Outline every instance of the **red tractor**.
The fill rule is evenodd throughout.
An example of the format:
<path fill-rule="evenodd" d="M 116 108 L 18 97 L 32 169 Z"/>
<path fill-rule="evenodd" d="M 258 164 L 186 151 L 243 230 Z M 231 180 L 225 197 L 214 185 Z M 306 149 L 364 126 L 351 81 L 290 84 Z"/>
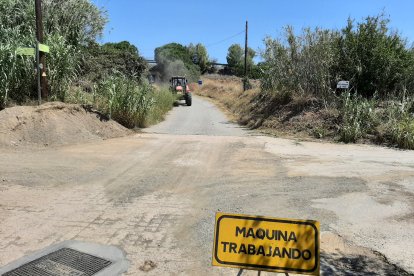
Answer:
<path fill-rule="evenodd" d="M 179 99 L 181 100 L 185 100 L 185 102 L 187 106 L 191 106 L 192 104 L 192 96 L 188 83 L 187 79 L 184 77 L 179 76 L 175 76 L 170 79 L 171 87 L 170 85 L 170 90 L 175 94 L 179 95 Z"/>

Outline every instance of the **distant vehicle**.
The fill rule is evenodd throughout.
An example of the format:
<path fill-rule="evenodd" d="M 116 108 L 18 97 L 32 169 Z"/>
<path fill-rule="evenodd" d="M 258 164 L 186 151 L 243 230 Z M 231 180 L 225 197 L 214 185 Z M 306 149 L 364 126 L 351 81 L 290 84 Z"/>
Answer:
<path fill-rule="evenodd" d="M 186 78 L 181 76 L 175 76 L 170 79 L 170 85 L 171 83 L 170 90 L 175 94 L 181 95 L 179 99 L 181 100 L 185 100 L 185 102 L 187 106 L 191 106 L 192 104 L 192 95 L 190 89 L 188 85 L 188 82 Z"/>

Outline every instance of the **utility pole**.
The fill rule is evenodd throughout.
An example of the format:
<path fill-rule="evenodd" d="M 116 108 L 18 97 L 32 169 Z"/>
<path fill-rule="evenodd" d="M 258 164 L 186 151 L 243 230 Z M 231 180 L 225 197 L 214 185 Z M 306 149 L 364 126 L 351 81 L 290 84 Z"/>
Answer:
<path fill-rule="evenodd" d="M 37 64 L 37 70 L 41 70 L 41 76 L 40 80 L 41 86 L 41 95 L 43 99 L 47 99 L 48 95 L 48 88 L 46 74 L 46 64 L 45 55 L 44 51 L 39 53 L 39 58 Z M 41 0 L 35 0 L 36 25 L 36 43 L 37 43 L 36 47 L 38 50 L 39 46 L 38 43 L 43 43 L 43 22 L 42 13 Z"/>
<path fill-rule="evenodd" d="M 247 75 L 247 64 L 248 46 L 248 22 L 246 19 L 245 34 L 245 47 L 244 64 L 244 75 L 243 88 L 245 92 L 247 89 L 248 76 Z"/>
<path fill-rule="evenodd" d="M 39 43 L 36 43 L 35 52 L 36 62 L 35 60 L 36 66 L 36 75 L 37 83 L 38 101 L 38 105 L 41 105 L 42 100 L 41 102 L 42 97 L 41 92 L 41 74 L 39 66 L 40 62 L 40 56 L 39 47 Z"/>

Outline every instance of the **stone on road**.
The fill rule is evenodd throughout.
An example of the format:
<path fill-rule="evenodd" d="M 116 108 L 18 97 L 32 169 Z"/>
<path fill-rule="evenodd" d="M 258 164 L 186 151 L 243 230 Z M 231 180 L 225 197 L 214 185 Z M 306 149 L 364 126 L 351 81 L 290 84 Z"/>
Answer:
<path fill-rule="evenodd" d="M 322 272 L 326 275 L 407 275 L 414 272 L 414 238 L 414 152 L 363 145 L 345 145 L 326 143 L 304 142 L 253 135 L 228 122 L 223 114 L 208 101 L 194 96 L 194 106 L 177 106 L 162 123 L 136 135 L 92 143 L 31 150 L 0 149 L 0 266 L 47 246 L 66 240 L 76 240 L 117 246 L 123 249 L 131 263 L 127 275 L 236 275 L 238 270 L 212 267 L 211 261 L 215 211 L 276 217 L 319 220 L 321 224 Z M 252 272 L 246 272 L 242 275 L 257 275 Z"/>

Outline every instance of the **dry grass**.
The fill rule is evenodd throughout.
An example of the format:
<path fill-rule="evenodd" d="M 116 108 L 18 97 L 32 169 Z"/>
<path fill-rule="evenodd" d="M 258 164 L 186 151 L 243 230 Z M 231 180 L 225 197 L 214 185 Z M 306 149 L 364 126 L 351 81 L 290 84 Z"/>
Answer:
<path fill-rule="evenodd" d="M 242 81 L 239 77 L 211 75 L 202 77 L 203 82 L 202 86 L 193 87 L 194 92 L 198 95 L 211 98 L 227 111 L 229 111 L 232 115 L 237 117 L 238 121 L 243 116 L 249 113 L 248 107 L 251 105 L 251 101 L 259 94 L 258 84 L 251 90 L 243 92 Z"/>
<path fill-rule="evenodd" d="M 361 99 L 348 99 L 347 104 L 326 106 L 323 101 L 309 94 L 299 94 L 285 92 L 261 93 L 259 82 L 254 83 L 254 89 L 243 92 L 241 79 L 236 77 L 211 75 L 203 77 L 203 86 L 193 87 L 196 94 L 212 99 L 222 109 L 226 112 L 233 121 L 252 129 L 256 129 L 263 133 L 284 137 L 307 140 L 322 139 L 348 142 L 377 143 L 409 149 L 414 149 L 414 128 L 412 112 L 408 103 L 405 111 L 402 111 L 400 106 L 383 109 L 374 107 L 374 103 Z"/>
<path fill-rule="evenodd" d="M 257 129 L 261 132 L 278 136 L 300 138 L 304 139 L 333 137 L 337 131 L 336 121 L 339 115 L 337 110 L 325 109 L 320 109 L 320 103 L 314 97 L 298 97 L 290 95 L 280 95 L 280 97 L 274 96 L 267 98 L 260 92 L 260 82 L 256 81 L 253 82 L 253 89 L 243 92 L 241 79 L 236 77 L 211 75 L 203 77 L 203 86 L 194 88 L 195 94 L 210 98 L 229 114 L 230 112 L 230 117 L 239 123 L 253 129 Z"/>

